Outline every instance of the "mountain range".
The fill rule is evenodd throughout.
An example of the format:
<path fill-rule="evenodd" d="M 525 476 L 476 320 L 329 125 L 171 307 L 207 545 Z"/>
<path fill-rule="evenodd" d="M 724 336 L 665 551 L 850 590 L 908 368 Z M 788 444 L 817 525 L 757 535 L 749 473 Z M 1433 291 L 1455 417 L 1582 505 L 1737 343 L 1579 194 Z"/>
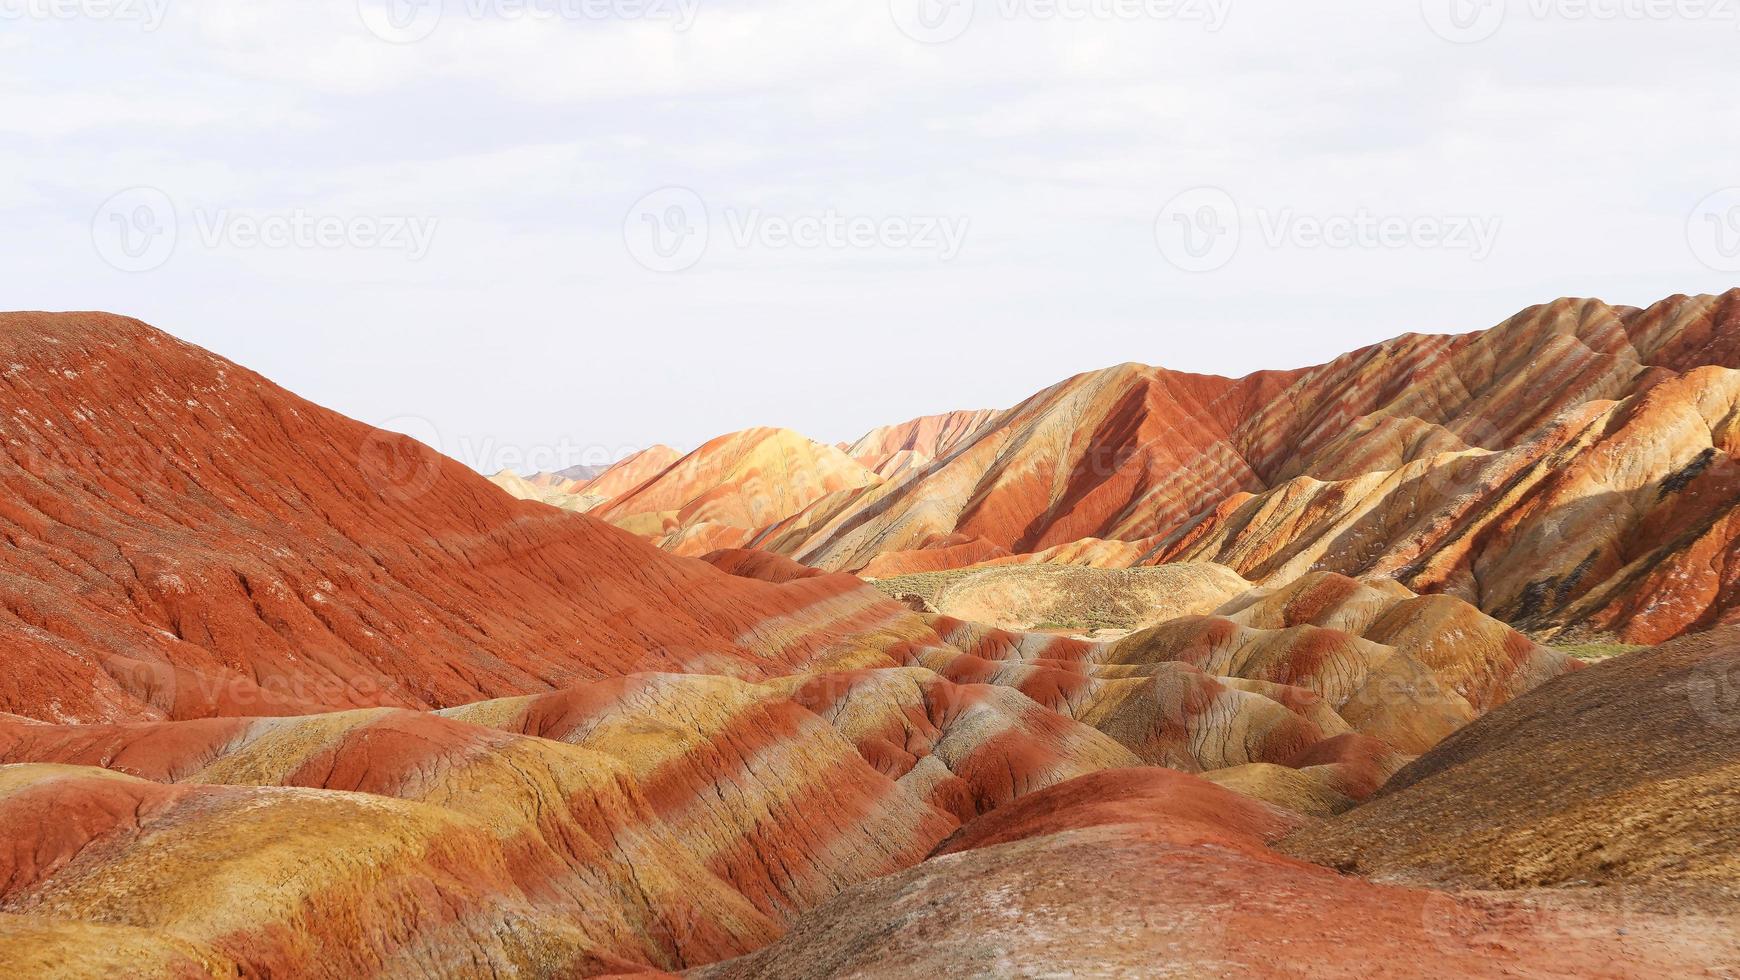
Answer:
<path fill-rule="evenodd" d="M 658 446 L 600 473 L 486 478 L 410 439 L 349 419 L 135 319 L 101 313 L 0 314 L 0 976 L 238 977 L 898 976 L 976 975 L 1407 976 L 1721 976 L 1740 960 L 1740 887 L 1732 703 L 1727 615 L 1735 296 L 1627 310 L 1563 300 L 1468 338 L 1406 337 L 1316 368 L 1229 381 L 1130 365 L 1069 380 L 1010 410 L 922 418 L 831 447 L 774 428 L 727 435 L 685 455 Z M 1639 645 L 1614 660 L 1569 643 L 1585 634 Z"/>
<path fill-rule="evenodd" d="M 1005 411 L 952 413 L 877 430 L 850 446 L 824 447 L 786 430 L 753 430 L 714 440 L 652 475 L 633 460 L 609 486 L 576 483 L 561 505 L 589 511 L 677 553 L 701 556 L 720 547 L 752 547 L 817 567 L 879 578 L 1007 563 L 1055 563 L 1117 568 L 1200 560 L 1224 564 L 1260 584 L 1284 583 L 1312 570 L 1390 578 L 1420 593 L 1453 595 L 1541 637 L 1652 643 L 1733 620 L 1736 610 L 1734 511 L 1740 492 L 1730 457 L 1740 415 L 1740 290 L 1721 296 L 1673 297 L 1645 309 L 1566 299 L 1526 310 L 1489 331 L 1455 336 L 1405 335 L 1310 368 L 1261 372 L 1236 380 L 1127 364 L 1070 378 Z M 495 479 L 523 497 L 514 476 Z"/>

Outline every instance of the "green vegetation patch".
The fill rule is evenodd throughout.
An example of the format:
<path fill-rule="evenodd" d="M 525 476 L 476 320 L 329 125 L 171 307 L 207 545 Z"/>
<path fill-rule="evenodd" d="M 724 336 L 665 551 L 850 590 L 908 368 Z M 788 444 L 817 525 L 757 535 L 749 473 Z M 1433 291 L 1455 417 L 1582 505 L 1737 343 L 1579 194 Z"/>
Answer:
<path fill-rule="evenodd" d="M 1648 646 L 1617 643 L 1578 643 L 1574 644 L 1554 644 L 1553 648 L 1585 662 L 1596 663 L 1649 648 Z"/>
<path fill-rule="evenodd" d="M 870 584 L 889 597 L 898 598 L 909 595 L 918 595 L 934 605 L 942 593 L 951 585 L 981 570 L 967 569 L 913 574 L 871 581 Z"/>

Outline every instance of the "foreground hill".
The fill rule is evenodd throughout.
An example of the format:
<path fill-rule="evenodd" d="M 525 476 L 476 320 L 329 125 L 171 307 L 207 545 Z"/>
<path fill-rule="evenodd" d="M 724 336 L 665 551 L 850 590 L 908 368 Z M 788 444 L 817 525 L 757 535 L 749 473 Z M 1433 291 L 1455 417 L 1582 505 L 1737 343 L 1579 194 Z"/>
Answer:
<path fill-rule="evenodd" d="M 15 845 L 0 851 L 0 960 L 118 939 L 100 931 L 125 926 L 141 958 L 204 964 L 208 974 L 562 976 L 701 965 L 763 948 L 809 911 L 859 884 L 915 866 L 936 850 L 976 847 L 1056 827 L 1046 792 L 1085 777 L 1159 764 L 1230 779 L 1245 797 L 1182 773 L 1106 777 L 1064 798 L 1106 804 L 1115 815 L 1145 808 L 1120 796 L 1133 779 L 1164 812 L 1222 828 L 1249 825 L 1266 840 L 1310 821 L 1295 800 L 1362 799 L 1407 761 L 1395 745 L 1385 711 L 1414 714 L 1447 735 L 1469 703 L 1453 691 L 1467 664 L 1426 665 L 1420 647 L 1382 647 L 1327 630 L 1236 631 L 1236 642 L 1175 645 L 1140 634 L 1116 646 L 1002 631 L 939 618 L 929 621 L 946 645 L 909 648 L 907 667 L 801 672 L 756 683 L 705 674 L 638 674 L 428 713 L 386 708 L 288 718 L 230 718 L 74 726 L 0 720 L 0 835 Z M 1546 650 L 1514 662 L 1469 649 L 1483 670 L 1525 688 L 1524 671 L 1561 672 L 1572 665 Z M 994 825 L 975 822 L 1034 796 Z M 1094 937 L 1082 955 L 1112 961 Z"/>
<path fill-rule="evenodd" d="M 855 490 L 833 493 L 740 539 L 754 546 L 830 570 L 861 570 L 878 577 L 1028 561 L 1122 567 L 1180 561 L 1218 562 L 1261 584 L 1282 584 L 1315 569 L 1395 578 L 1416 592 L 1454 594 L 1507 621 L 1543 633 L 1616 635 L 1630 643 L 1652 643 L 1740 616 L 1735 556 L 1740 485 L 1732 459 L 1740 423 L 1740 290 L 1723 296 L 1673 297 L 1645 310 L 1563 299 L 1525 312 L 1488 331 L 1460 336 L 1406 335 L 1305 370 L 1261 372 L 1235 381 L 1130 364 L 1070 379 L 990 418 L 969 414 L 875 432 L 851 451 L 897 452 L 908 443 L 937 451 Z M 734 493 L 724 484 L 688 492 Z"/>
<path fill-rule="evenodd" d="M 1530 978 L 1534 980 L 1677 980 L 1688 977 L 1725 977 L 1740 953 L 1732 915 L 1617 910 L 1596 899 L 1545 891 L 1472 896 L 1372 883 L 1294 861 L 1228 833 L 1164 824 L 1168 809 L 1151 805 L 1141 814 L 939 858 L 851 889 L 798 922 L 781 942 L 756 953 L 695 972 L 706 980 L 783 980 L 794 977 L 880 977 L 914 980 L 945 976 L 1333 978 Z"/>

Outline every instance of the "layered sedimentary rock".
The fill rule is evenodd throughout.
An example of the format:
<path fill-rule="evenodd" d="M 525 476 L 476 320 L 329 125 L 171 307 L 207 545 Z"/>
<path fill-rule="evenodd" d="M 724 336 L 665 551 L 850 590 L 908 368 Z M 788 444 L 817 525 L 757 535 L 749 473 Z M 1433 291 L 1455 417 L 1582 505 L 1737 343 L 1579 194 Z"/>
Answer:
<path fill-rule="evenodd" d="M 1543 633 L 1616 634 L 1627 642 L 1650 643 L 1726 621 L 1736 604 L 1733 513 L 1740 498 L 1733 459 L 1740 344 L 1740 290 L 1723 296 L 1673 297 L 1645 310 L 1570 299 L 1532 308 L 1489 331 L 1459 336 L 1406 335 L 1308 369 L 1260 372 L 1235 381 L 1130 364 L 1072 378 L 1004 412 L 943 417 L 877 431 L 849 449 L 877 472 L 861 486 L 811 498 L 806 506 L 715 543 L 774 551 L 815 566 L 885 577 L 987 564 L 1048 563 L 1125 567 L 1183 561 L 1217 561 L 1262 584 L 1284 584 L 1312 570 L 1393 577 L 1416 592 L 1455 595 L 1506 621 Z M 673 548 L 695 548 L 662 523 L 644 530 Z M 891 452 L 921 457 L 878 470 Z M 725 480 L 690 491 L 733 493 Z"/>
<path fill-rule="evenodd" d="M 961 652 L 927 650 L 917 660 L 950 679 L 1013 684 L 1034 700 L 1112 734 L 1147 762 L 1195 771 L 1262 762 L 1306 768 L 1303 758 L 1337 736 L 1357 732 L 1393 752 L 1417 755 L 1487 710 L 1581 666 L 1563 653 L 1547 649 L 1454 599 L 1411 596 L 1392 584 L 1380 590 L 1326 574 L 1284 593 L 1228 602 L 1223 615 L 1183 617 L 1108 643 L 1037 639 L 933 616 L 936 633 Z M 1364 775 L 1339 774 L 1348 795 L 1362 798 L 1395 769 L 1390 762 L 1361 759 Z M 1336 600 L 1343 610 L 1364 605 L 1359 616 L 1336 616 Z M 1313 619 L 1338 623 L 1340 628 L 1315 625 Z M 1193 718 L 1213 719 L 1199 730 Z"/>
<path fill-rule="evenodd" d="M 830 725 L 791 703 L 723 678 L 650 676 L 604 682 L 555 695 L 471 705 L 443 716 L 386 709 L 288 719 L 234 719 L 113 726 L 0 726 L 0 760 L 34 764 L 0 767 L 0 827 L 16 835 L 53 807 L 96 814 L 62 845 L 89 858 L 82 866 L 37 847 L 24 866 L 8 868 L 0 909 L 71 919 L 97 917 L 93 902 L 123 881 L 149 887 L 136 904 L 104 906 L 101 917 L 211 946 L 250 966 L 331 975 L 408 972 L 412 963 L 473 962 L 549 973 L 595 972 L 620 963 L 677 967 L 752 949 L 775 937 L 786 919 L 849 884 L 920 861 L 959 821 L 870 767 Z M 233 922 L 209 922 L 200 915 L 213 890 L 263 891 L 270 880 L 280 899 L 232 910 Z M 367 932 L 353 933 L 299 926 L 298 909 L 317 902 Z M 403 904 L 439 894 L 454 914 L 453 923 L 419 923 Z M 214 848 L 219 833 L 237 849 L 186 862 L 180 840 Z M 240 850 L 252 836 L 277 843 L 242 860 Z"/>
<path fill-rule="evenodd" d="M 829 497 L 844 495 L 882 482 L 875 473 L 833 447 L 816 443 L 786 429 L 754 429 L 726 436 L 706 444 L 596 510 L 599 517 L 658 540 L 668 550 L 695 556 L 750 543 L 759 529 L 792 516 Z"/>
<path fill-rule="evenodd" d="M 679 460 L 682 454 L 662 444 L 632 453 L 610 465 L 578 465 L 554 472 L 538 473 L 528 477 L 511 470 L 505 470 L 490 476 L 490 481 L 517 499 L 532 500 L 575 512 L 588 512 L 638 487 Z"/>
<path fill-rule="evenodd" d="M 910 646 L 911 666 L 789 675 L 757 683 L 706 674 L 634 675 L 428 713 L 385 708 L 301 717 L 65 726 L 22 721 L 0 724 L 0 834 L 29 843 L 0 870 L 0 914 L 25 915 L 42 926 L 14 941 L 37 950 L 43 929 L 88 923 L 142 930 L 132 941 L 158 956 L 314 976 L 521 973 L 551 976 L 694 965 L 748 952 L 772 940 L 802 914 L 854 885 L 919 863 L 967 822 L 1081 777 L 1161 760 L 1198 771 L 1259 761 L 1345 788 L 1394 750 L 1358 740 L 1326 701 L 1306 688 L 1220 677 L 1175 662 L 1102 665 L 1105 645 L 936 620 L 931 624 L 948 645 Z M 1157 799 L 1177 788 L 1201 822 L 1255 813 L 1272 836 L 1304 819 L 1158 774 L 1106 776 L 1115 787 L 1162 780 L 1143 792 Z M 1007 818 L 1012 826 L 1046 827 L 1046 796 Z M 217 893 L 250 896 L 218 918 L 208 913 Z M 437 920 L 414 911 L 433 902 L 447 912 Z M 344 928 L 310 925 L 308 909 Z"/>
<path fill-rule="evenodd" d="M 0 768 L 0 822 L 11 836 L 42 825 L 30 852 L 11 852 L 0 909 L 52 919 L 122 923 L 209 948 L 253 971 L 300 975 L 468 975 L 495 970 L 591 974 L 630 964 L 676 966 L 758 946 L 780 931 L 741 894 L 659 830 L 651 805 L 627 768 L 604 755 L 540 739 L 516 738 L 423 714 L 377 711 L 294 720 L 162 723 L 66 734 L 61 741 L 8 746 L 7 754 L 108 763 L 110 769 L 36 763 Z M 159 781 L 119 774 L 131 766 Z"/>
<path fill-rule="evenodd" d="M 1262 841 L 1302 825 L 1304 815 L 1158 770 L 1128 772 L 1147 762 L 1206 772 L 1260 764 L 1296 772 L 1322 794 L 1366 795 L 1401 762 L 1395 748 L 1354 732 L 1326 691 L 1346 669 L 1322 658 L 1301 658 L 1290 685 L 1235 676 L 1250 664 L 1219 664 L 1231 677 L 1103 644 L 930 618 L 931 643 L 898 645 L 910 666 L 798 673 L 757 682 L 702 674 L 636 674 L 429 713 L 383 708 L 285 718 L 225 718 L 78 726 L 0 722 L 0 834 L 29 845 L 0 853 L 0 915 L 29 916 L 31 928 L 0 932 L 0 958 L 35 954 L 87 925 L 138 930 L 116 937 L 175 963 L 314 976 L 523 974 L 553 976 L 692 966 L 749 952 L 771 942 L 805 913 L 860 883 L 913 866 L 940 847 L 956 850 L 1056 830 L 1059 800 L 1093 811 L 1061 825 L 1092 826 L 1164 803 L 1170 834 L 1242 832 Z M 1015 805 L 1002 822 L 962 836 L 960 826 Z"/>
<path fill-rule="evenodd" d="M 1709 366 L 1660 380 L 1645 391 L 1616 402 L 1592 402 L 1563 414 L 1518 447 L 1500 452 L 1456 454 L 1327 484 L 1304 477 L 1211 515 L 1178 540 L 1157 547 L 1151 560 L 1217 560 L 1260 580 L 1287 581 L 1307 568 L 1391 576 L 1415 589 L 1477 599 L 1484 609 L 1515 624 L 1546 631 L 1572 627 L 1646 644 L 1724 621 L 1732 600 L 1730 517 L 1740 499 L 1730 454 L 1740 392 L 1740 372 Z"/>
<path fill-rule="evenodd" d="M 840 448 L 885 479 L 891 479 L 924 467 L 969 440 L 996 417 L 997 412 L 989 410 L 960 411 L 918 418 L 905 423 L 877 428 L 850 445 L 842 444 Z"/>
<path fill-rule="evenodd" d="M 583 489 L 589 493 L 610 500 L 629 492 L 658 475 L 682 458 L 682 454 L 668 446 L 655 445 L 625 457 L 585 483 Z"/>

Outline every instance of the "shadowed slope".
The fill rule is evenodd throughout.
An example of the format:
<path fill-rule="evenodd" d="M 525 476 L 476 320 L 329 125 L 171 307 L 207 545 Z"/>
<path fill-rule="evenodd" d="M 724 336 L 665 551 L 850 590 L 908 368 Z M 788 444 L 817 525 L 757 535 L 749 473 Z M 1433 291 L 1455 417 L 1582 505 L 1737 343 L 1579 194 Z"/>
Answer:
<path fill-rule="evenodd" d="M 1352 871 L 1505 888 L 1582 883 L 1630 885 L 1673 883 L 1740 895 L 1740 738 L 1740 705 L 1733 696 L 1740 676 L 1740 635 L 1725 629 L 1620 658 L 1558 680 L 1470 725 L 1396 775 L 1374 801 L 1286 842 L 1291 852 Z"/>
<path fill-rule="evenodd" d="M 1646 644 L 1725 620 L 1734 590 L 1735 509 L 1740 503 L 1740 473 L 1732 459 L 1740 417 L 1740 372 L 1712 366 L 1668 378 L 1621 402 L 1591 402 L 1561 416 L 1526 443 L 1508 451 L 1450 455 L 1330 484 L 1303 478 L 1210 516 L 1182 538 L 1155 550 L 1153 561 L 1220 561 L 1259 581 L 1286 582 L 1309 569 L 1393 576 L 1417 591 L 1446 593 L 1474 600 L 1505 620 L 1540 630 L 1576 626 Z"/>

